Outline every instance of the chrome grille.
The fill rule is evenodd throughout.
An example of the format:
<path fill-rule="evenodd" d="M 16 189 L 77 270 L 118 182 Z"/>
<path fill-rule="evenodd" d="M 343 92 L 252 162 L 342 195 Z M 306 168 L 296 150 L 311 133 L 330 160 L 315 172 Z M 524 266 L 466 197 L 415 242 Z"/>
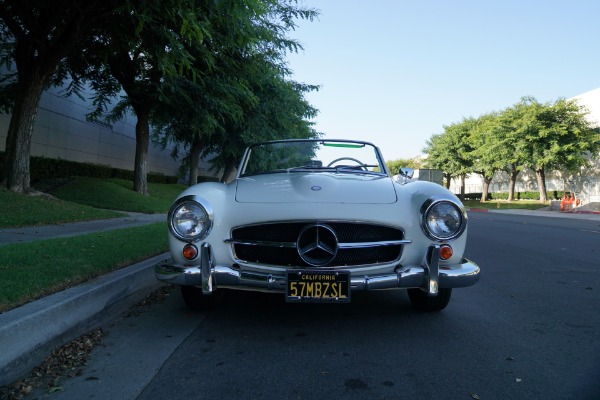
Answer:
<path fill-rule="evenodd" d="M 326 221 L 303 221 L 299 222 L 272 223 L 239 227 L 232 229 L 232 238 L 228 241 L 233 244 L 234 253 L 236 258 L 245 262 L 273 265 L 306 267 L 310 266 L 300 256 L 296 247 L 296 243 L 300 234 L 304 228 L 313 224 L 324 224 L 331 228 L 337 236 L 340 247 L 335 257 L 326 267 L 337 267 L 367 265 L 392 262 L 400 258 L 402 250 L 402 244 L 398 242 L 403 240 L 403 230 L 396 228 L 382 225 L 348 222 Z"/>

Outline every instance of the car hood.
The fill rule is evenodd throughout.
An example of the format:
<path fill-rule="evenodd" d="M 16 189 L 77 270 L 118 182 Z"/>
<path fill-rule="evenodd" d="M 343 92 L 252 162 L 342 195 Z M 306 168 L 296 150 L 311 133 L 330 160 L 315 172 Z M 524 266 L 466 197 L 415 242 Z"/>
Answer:
<path fill-rule="evenodd" d="M 392 180 L 387 176 L 353 173 L 305 173 L 293 172 L 291 173 L 257 175 L 238 179 L 236 189 L 236 201 L 243 203 L 339 203 L 362 204 L 388 204 L 396 202 L 397 198 Z"/>

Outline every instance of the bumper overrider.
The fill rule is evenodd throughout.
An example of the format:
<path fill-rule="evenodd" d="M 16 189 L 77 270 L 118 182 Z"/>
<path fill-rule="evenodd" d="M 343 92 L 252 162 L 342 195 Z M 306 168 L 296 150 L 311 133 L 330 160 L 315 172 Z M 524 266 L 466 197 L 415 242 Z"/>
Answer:
<path fill-rule="evenodd" d="M 247 290 L 285 292 L 286 284 L 286 274 L 259 273 L 225 265 L 214 265 L 211 248 L 208 243 L 203 243 L 200 248 L 200 261 L 199 265 L 188 266 L 169 262 L 161 262 L 155 266 L 155 273 L 158 280 L 167 283 L 182 286 L 194 286 L 201 287 L 204 294 L 211 294 L 218 288 L 243 288 Z M 439 245 L 431 245 L 422 266 L 399 266 L 393 274 L 352 276 L 350 284 L 353 291 L 399 288 L 420 288 L 432 295 L 436 294 L 439 288 L 454 288 L 471 286 L 479 280 L 480 269 L 475 263 L 463 258 L 460 264 L 449 266 L 439 266 Z"/>

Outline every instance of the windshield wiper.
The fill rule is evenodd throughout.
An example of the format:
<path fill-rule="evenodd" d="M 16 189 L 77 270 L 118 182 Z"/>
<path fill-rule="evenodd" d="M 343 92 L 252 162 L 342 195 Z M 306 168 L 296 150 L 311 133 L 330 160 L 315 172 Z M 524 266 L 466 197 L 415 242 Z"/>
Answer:
<path fill-rule="evenodd" d="M 349 172 L 358 173 L 381 174 L 380 172 L 366 170 L 366 168 L 378 168 L 380 165 L 361 164 L 363 165 L 340 165 L 332 167 L 322 166 L 309 165 L 293 167 L 288 168 L 284 171 L 289 172 L 312 170 L 313 171 L 317 170 L 322 171 Z"/>
<path fill-rule="evenodd" d="M 274 170 L 269 170 L 261 171 L 246 173 L 242 174 L 241 177 L 245 177 L 258 175 L 271 174 L 281 173 L 285 173 L 288 171 L 285 169 L 276 169 Z"/>
<path fill-rule="evenodd" d="M 328 167 L 312 165 L 304 165 L 306 166 L 301 166 L 286 168 L 286 172 L 300 171 L 305 170 L 326 170 L 330 171 L 332 170 L 336 170 L 336 168 L 334 167 Z"/>
<path fill-rule="evenodd" d="M 377 168 L 380 166 L 378 165 L 360 164 L 362 165 L 340 165 L 335 167 L 336 172 L 337 171 L 348 171 L 366 173 L 378 173 L 380 172 L 370 171 L 365 168 Z"/>

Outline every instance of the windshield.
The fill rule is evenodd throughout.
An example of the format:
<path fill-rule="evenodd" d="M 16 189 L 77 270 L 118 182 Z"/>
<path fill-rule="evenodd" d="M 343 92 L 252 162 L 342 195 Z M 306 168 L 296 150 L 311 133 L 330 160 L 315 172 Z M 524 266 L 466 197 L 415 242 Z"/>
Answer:
<path fill-rule="evenodd" d="M 244 176 L 268 173 L 286 173 L 307 171 L 351 173 L 385 174 L 385 168 L 381 163 L 379 153 L 376 147 L 369 143 L 353 141 L 331 140 L 291 140 L 289 141 L 278 141 L 259 144 L 249 148 L 241 167 L 240 176 Z"/>

